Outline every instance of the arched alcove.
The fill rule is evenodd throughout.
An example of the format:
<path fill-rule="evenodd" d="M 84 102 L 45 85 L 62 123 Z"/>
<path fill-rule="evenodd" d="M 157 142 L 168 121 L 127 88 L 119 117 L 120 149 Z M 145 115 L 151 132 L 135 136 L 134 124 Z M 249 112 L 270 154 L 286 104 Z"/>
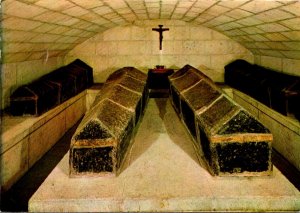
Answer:
<path fill-rule="evenodd" d="M 205 27 L 222 33 L 251 51 L 255 63 L 275 69 L 279 71 L 299 75 L 300 62 L 299 45 L 300 36 L 299 31 L 299 12 L 300 2 L 292 0 L 268 1 L 247 0 L 237 1 L 215 1 L 211 0 L 203 1 L 194 0 L 190 1 L 164 0 L 139 1 L 127 0 L 110 1 L 98 0 L 62 0 L 53 2 L 52 0 L 3 0 L 1 4 L 2 16 L 2 85 L 2 109 L 9 105 L 9 96 L 18 86 L 25 84 L 65 64 L 63 56 L 67 55 L 66 60 L 74 54 L 75 47 L 87 45 L 100 34 L 106 35 L 105 41 L 119 39 L 126 36 L 126 32 L 122 35 L 117 35 L 115 32 L 132 25 L 133 26 L 146 27 L 146 23 L 160 24 L 173 25 L 175 28 L 165 34 L 165 50 L 169 52 L 164 58 L 166 66 L 174 65 L 171 61 L 179 61 L 182 65 L 184 60 L 196 66 L 199 62 L 197 57 L 191 56 L 200 49 L 200 44 L 195 45 L 195 39 L 191 33 L 187 35 L 185 30 L 179 27 L 177 32 L 175 25 L 190 24 L 200 28 Z M 104 63 L 106 67 L 102 73 L 104 77 L 96 76 L 97 80 L 101 81 L 110 72 L 110 68 L 124 61 L 134 64 L 140 63 L 144 70 L 149 63 L 152 67 L 158 61 L 155 59 L 158 55 L 153 48 L 159 44 L 149 44 L 142 46 L 138 42 L 130 51 L 138 53 L 142 51 L 151 51 L 151 58 L 144 60 L 141 55 L 130 61 L 125 56 L 129 50 L 124 46 L 120 46 L 119 58 L 108 56 L 110 63 L 117 63 L 109 65 Z M 209 62 L 202 56 L 203 63 L 219 70 L 215 79 L 222 80 L 222 72 L 219 65 L 226 62 L 231 56 L 224 56 Z M 180 42 L 178 47 L 171 39 L 175 36 L 183 35 L 190 40 Z M 153 38 L 153 43 L 158 41 L 157 33 L 149 31 L 150 37 L 141 38 L 150 42 Z M 138 40 L 144 33 L 137 32 L 127 41 Z M 232 48 L 232 44 L 226 45 L 212 44 L 220 47 L 213 50 Z M 185 51 L 189 57 L 183 57 L 179 54 L 169 56 L 175 52 Z M 103 47 L 101 54 L 101 59 L 108 47 Z M 82 55 L 90 50 L 80 49 Z M 200 51 L 199 55 L 203 55 L 205 51 Z M 114 51 L 114 46 L 110 50 Z"/>
<path fill-rule="evenodd" d="M 94 69 L 95 82 L 104 82 L 109 74 L 120 67 L 129 66 L 133 66 L 146 72 L 149 68 L 153 68 L 156 65 L 165 65 L 166 67 L 179 68 L 186 64 L 190 64 L 196 67 L 205 66 L 212 68 L 213 72 L 205 73 L 215 81 L 219 82 L 223 82 L 224 76 L 224 66 L 233 60 L 238 58 L 242 58 L 251 62 L 254 62 L 253 54 L 239 43 L 216 31 L 205 27 L 176 20 L 150 20 L 146 21 L 137 21 L 130 25 L 120 26 L 109 29 L 90 38 L 84 42 L 78 45 L 65 56 L 65 62 L 68 63 L 76 58 L 80 58 L 90 64 Z M 159 36 L 157 32 L 151 30 L 161 24 L 170 29 L 166 31 L 163 34 L 162 50 L 159 50 Z"/>

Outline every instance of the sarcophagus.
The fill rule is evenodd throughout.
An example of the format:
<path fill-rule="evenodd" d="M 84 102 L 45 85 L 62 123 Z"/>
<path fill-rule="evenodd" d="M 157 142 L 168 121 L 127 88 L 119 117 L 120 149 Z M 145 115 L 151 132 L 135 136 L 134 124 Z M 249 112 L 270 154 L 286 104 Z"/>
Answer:
<path fill-rule="evenodd" d="M 285 115 L 293 115 L 300 120 L 300 110 L 299 112 L 300 104 L 300 77 L 286 74 L 257 65 L 248 63 L 247 61 L 241 60 L 237 60 L 225 66 L 225 83 L 232 87 L 241 91 L 245 93 L 259 101 L 269 107 Z"/>
<path fill-rule="evenodd" d="M 147 76 L 135 68 L 129 67 L 125 67 L 110 75 L 106 82 L 97 96 L 91 108 L 86 114 L 76 131 L 71 141 L 70 152 L 70 176 L 89 176 L 97 175 L 101 176 L 110 175 L 116 175 L 124 159 L 131 140 L 135 132 L 135 128 L 143 113 L 148 97 L 146 81 Z"/>
<path fill-rule="evenodd" d="M 19 87 L 10 97 L 10 110 L 11 114 L 16 116 L 29 115 L 39 115 L 47 111 L 60 103 L 60 92 L 58 87 L 54 84 L 50 82 L 44 81 L 35 81 L 30 84 Z"/>
<path fill-rule="evenodd" d="M 87 69 L 80 67 L 76 65 L 72 65 L 72 64 L 64 67 L 65 70 L 67 70 L 67 75 L 72 76 L 70 77 L 76 79 L 75 86 L 75 93 L 77 94 L 81 92 L 88 87 L 88 76 Z"/>
<path fill-rule="evenodd" d="M 273 137 L 269 130 L 266 128 L 245 110 L 228 97 L 206 76 L 198 70 L 188 65 L 169 77 L 172 103 L 191 135 L 193 139 L 195 148 L 199 158 L 204 157 L 207 163 L 209 171 L 214 175 L 224 176 L 229 175 L 253 176 L 262 175 L 270 175 L 272 170 L 271 154 Z"/>
<path fill-rule="evenodd" d="M 87 87 L 88 87 L 92 86 L 94 82 L 93 77 L 93 68 L 91 67 L 87 64 L 81 60 L 79 59 L 77 59 L 75 60 L 68 65 L 69 66 L 74 66 L 82 68 L 80 69 L 85 69 L 86 75 Z"/>
<path fill-rule="evenodd" d="M 43 79 L 43 80 L 55 85 L 59 89 L 60 93 L 60 103 L 61 103 L 67 100 L 77 94 L 76 83 L 76 82 L 78 78 L 76 76 L 69 74 L 65 68 L 66 67 L 62 67 L 58 69 L 47 75 L 41 78 Z"/>
<path fill-rule="evenodd" d="M 87 65 L 83 62 L 78 59 L 68 65 L 60 68 L 59 68 L 29 84 L 20 87 L 11 95 L 10 100 L 10 110 L 11 114 L 16 116 L 27 115 L 32 115 L 37 116 L 47 111 L 70 98 L 79 93 L 90 86 L 93 82 L 93 77 L 92 68 Z"/>

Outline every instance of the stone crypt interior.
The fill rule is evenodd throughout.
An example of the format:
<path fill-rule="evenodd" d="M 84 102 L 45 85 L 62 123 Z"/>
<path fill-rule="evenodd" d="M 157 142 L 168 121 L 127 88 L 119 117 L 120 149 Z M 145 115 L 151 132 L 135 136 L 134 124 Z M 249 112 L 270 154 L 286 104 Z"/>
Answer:
<path fill-rule="evenodd" d="M 1 211 L 12 212 L 18 211 L 75 212 L 89 211 L 102 212 L 135 211 L 296 211 L 300 211 L 300 98 L 300 2 L 296 0 L 53 0 L 2 0 L 1 5 L 1 168 Z M 264 144 L 265 155 L 257 148 L 245 149 L 241 155 L 251 155 L 251 160 L 245 163 L 259 168 L 258 160 L 265 159 L 266 170 L 255 169 L 247 172 L 235 167 L 228 172 L 221 171 L 221 157 L 217 143 L 240 140 L 239 147 L 247 146 L 254 139 L 256 144 Z M 105 135 L 104 145 L 115 150 L 110 154 L 94 155 L 104 161 L 110 158 L 113 166 L 101 164 L 106 172 L 80 173 L 86 168 L 84 163 L 91 164 L 97 160 L 89 159 L 76 166 L 76 156 L 80 155 L 80 148 L 95 150 L 99 144 L 86 137 L 98 137 Z M 233 126 L 244 134 L 230 135 L 225 140 L 218 129 L 244 121 L 236 116 L 241 113 L 259 126 L 261 131 L 254 136 L 249 122 L 245 124 L 243 129 Z M 93 134 L 83 135 L 86 128 L 97 128 Z M 115 125 L 115 130 L 106 129 L 110 120 Z M 236 155 L 229 148 L 224 157 Z M 126 127 L 119 128 L 127 119 L 131 119 Z M 127 142 L 112 141 L 108 135 Z M 28 93 L 32 94 L 33 99 L 27 98 Z M 205 102 L 200 109 L 195 106 Z M 72 86 L 72 82 L 77 85 L 75 90 Z"/>

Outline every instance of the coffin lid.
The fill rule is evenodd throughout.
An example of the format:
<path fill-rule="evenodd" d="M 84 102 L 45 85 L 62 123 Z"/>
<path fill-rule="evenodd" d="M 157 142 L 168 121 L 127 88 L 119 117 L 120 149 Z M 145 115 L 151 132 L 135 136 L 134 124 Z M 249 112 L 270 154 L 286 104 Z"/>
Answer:
<path fill-rule="evenodd" d="M 108 79 L 104 84 L 101 90 L 97 95 L 92 107 L 96 106 L 99 103 L 103 100 L 107 98 L 120 104 L 129 109 L 134 110 L 137 103 L 138 103 L 139 99 L 142 95 L 145 87 L 146 82 L 141 81 L 136 78 L 132 77 L 132 75 L 138 76 L 147 76 L 137 69 L 132 69 L 135 71 L 130 73 L 132 74 L 128 75 L 128 68 L 122 68 L 111 74 Z"/>
<path fill-rule="evenodd" d="M 212 81 L 210 78 L 198 69 L 197 69 L 194 67 L 188 64 L 186 65 L 182 68 L 177 71 L 171 75 L 170 74 L 169 78 L 171 81 L 184 75 L 188 72 L 192 72 L 198 75 L 200 77 L 198 78 L 205 79 L 210 79 L 208 80 Z M 208 69 L 208 68 L 202 65 L 201 68 L 204 69 Z"/>
<path fill-rule="evenodd" d="M 131 77 L 142 82 L 146 83 L 147 79 L 147 75 L 139 70 L 133 67 L 124 67 L 114 72 L 108 77 L 107 81 L 113 81 L 117 79 L 120 79 L 120 76 L 126 75 Z"/>
<path fill-rule="evenodd" d="M 207 106 L 217 99 L 217 98 L 221 96 L 222 93 L 209 85 L 207 81 L 201 80 L 183 92 L 182 91 L 182 96 L 184 96 L 186 100 L 193 109 L 195 112 L 203 107 Z"/>
<path fill-rule="evenodd" d="M 215 99 L 214 102 L 208 106 L 206 106 L 205 110 L 201 109 L 196 112 L 198 119 L 201 124 L 203 128 L 208 130 L 208 132 L 215 132 L 225 123 L 235 114 L 240 110 L 240 108 L 226 97 L 223 95 L 219 96 L 216 101 Z"/>
<path fill-rule="evenodd" d="M 93 107 L 97 105 L 104 100 L 107 99 L 119 104 L 131 111 L 134 111 L 137 104 L 141 97 L 141 94 L 134 92 L 126 87 L 123 86 L 119 84 L 104 84 L 101 91 L 98 93 L 92 106 Z"/>
<path fill-rule="evenodd" d="M 111 74 L 96 97 L 96 98 L 91 108 L 84 117 L 73 138 L 74 140 L 82 138 L 89 139 L 88 136 L 92 139 L 101 139 L 105 140 L 108 138 L 114 138 L 116 139 L 121 137 L 130 120 L 134 118 L 135 109 L 142 95 L 146 82 L 140 81 L 140 79 L 147 76 L 140 71 L 134 68 L 122 68 Z M 100 132 L 95 134 L 90 128 L 93 127 Z"/>
<path fill-rule="evenodd" d="M 271 135 L 269 130 L 247 112 L 247 111 L 237 104 L 229 97 L 210 79 L 200 71 L 188 65 L 187 65 L 169 77 L 171 85 L 180 93 L 180 95 L 186 102 L 193 111 L 199 124 L 210 137 L 225 138 L 224 141 L 235 140 L 230 136 L 235 135 L 247 134 L 250 136 L 246 139 L 256 138 L 251 136 L 255 134 L 257 135 L 261 134 L 268 135 L 268 140 L 271 140 Z"/>
<path fill-rule="evenodd" d="M 68 65 L 75 65 L 85 68 L 89 70 L 93 70 L 93 68 L 81 60 L 79 59 L 77 59 L 73 61 Z"/>
<path fill-rule="evenodd" d="M 91 135 L 92 137 L 91 139 L 101 139 L 114 138 L 116 139 L 121 137 L 130 120 L 133 118 L 134 113 L 119 104 L 114 102 L 111 100 L 106 98 L 89 111 L 87 113 L 80 124 L 74 136 L 73 135 L 74 140 L 82 138 L 79 135 Z M 84 133 L 85 131 L 89 131 L 91 126 L 96 127 L 101 133 L 98 134 L 98 138 L 93 137 L 94 134 L 88 132 Z M 102 138 L 99 136 L 103 136 Z M 88 139 L 90 138 L 85 138 Z"/>
<path fill-rule="evenodd" d="M 270 133 L 270 131 L 259 122 L 247 112 L 243 110 L 240 110 L 240 111 L 221 127 L 217 133 L 217 134 L 222 135 L 228 134 L 243 133 Z"/>
<path fill-rule="evenodd" d="M 45 93 L 46 93 L 53 90 L 53 85 L 51 82 L 43 81 L 45 80 L 41 80 L 39 81 L 37 80 L 29 84 L 21 86 L 22 87 L 17 88 L 11 96 L 11 100 L 18 99 L 18 98 L 20 99 L 28 97 L 36 97 L 41 96 Z"/>

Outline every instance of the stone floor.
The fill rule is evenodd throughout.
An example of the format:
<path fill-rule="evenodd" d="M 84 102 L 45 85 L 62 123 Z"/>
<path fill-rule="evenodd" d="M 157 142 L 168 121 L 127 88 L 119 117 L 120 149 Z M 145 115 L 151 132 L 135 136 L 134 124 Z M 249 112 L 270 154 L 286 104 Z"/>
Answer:
<path fill-rule="evenodd" d="M 40 186 L 46 178 L 59 162 L 68 151 L 70 147 L 70 142 L 71 138 L 75 131 L 80 121 L 75 125 L 45 154 L 25 175 L 15 184 L 6 192 L 1 194 L 1 211 L 7 212 L 11 212 L 28 211 L 28 202 L 30 198 Z"/>
<path fill-rule="evenodd" d="M 77 126 L 75 125 L 36 165 L 6 193 L 1 195 L 1 211 L 28 211 L 28 202 L 31 196 L 35 193 L 51 172 L 64 157 L 67 152 L 68 152 L 70 140 Z M 182 129 L 175 128 L 171 126 L 165 126 L 167 121 L 168 125 L 172 124 L 172 121 L 176 122 L 173 113 L 168 111 L 170 103 L 165 99 L 151 99 L 149 104 L 156 105 L 158 110 L 156 113 L 162 119 L 156 119 L 152 122 L 148 122 L 145 124 L 140 126 L 140 128 L 145 128 L 146 132 L 150 130 L 154 131 L 155 134 L 148 135 L 148 138 L 141 143 L 133 146 L 134 156 L 127 160 L 127 165 L 125 162 L 124 170 L 121 174 L 125 175 L 127 169 L 127 174 L 131 169 L 129 165 L 138 165 L 138 162 L 144 157 L 144 153 L 149 152 L 153 149 L 160 150 L 163 148 L 168 148 L 166 143 L 165 145 L 156 143 L 147 143 L 151 138 L 151 142 L 160 137 L 164 137 L 163 134 L 166 131 L 178 131 L 187 137 L 186 132 L 182 131 Z M 174 138 L 174 133 L 172 140 L 175 144 L 170 151 L 166 153 L 165 157 L 176 159 L 176 156 L 172 156 L 172 151 L 176 151 L 176 153 L 180 153 L 181 157 L 186 158 L 189 163 L 185 166 L 194 166 L 202 168 L 193 152 L 190 146 L 179 140 L 181 138 Z M 300 177 L 299 172 L 293 169 L 287 162 L 282 159 L 278 153 L 274 152 L 273 161 L 276 167 L 280 169 L 283 174 L 300 190 Z M 156 174 L 155 165 L 152 165 L 149 169 L 153 169 L 152 173 Z M 280 175 L 280 173 L 275 167 L 275 173 Z M 144 137 L 144 133 L 140 133 L 139 137 Z M 173 163 L 183 167 L 185 165 L 180 165 L 176 162 Z M 174 179 L 178 177 L 168 177 Z M 156 178 L 154 174 L 152 178 Z M 161 164 L 165 164 L 162 161 Z"/>

